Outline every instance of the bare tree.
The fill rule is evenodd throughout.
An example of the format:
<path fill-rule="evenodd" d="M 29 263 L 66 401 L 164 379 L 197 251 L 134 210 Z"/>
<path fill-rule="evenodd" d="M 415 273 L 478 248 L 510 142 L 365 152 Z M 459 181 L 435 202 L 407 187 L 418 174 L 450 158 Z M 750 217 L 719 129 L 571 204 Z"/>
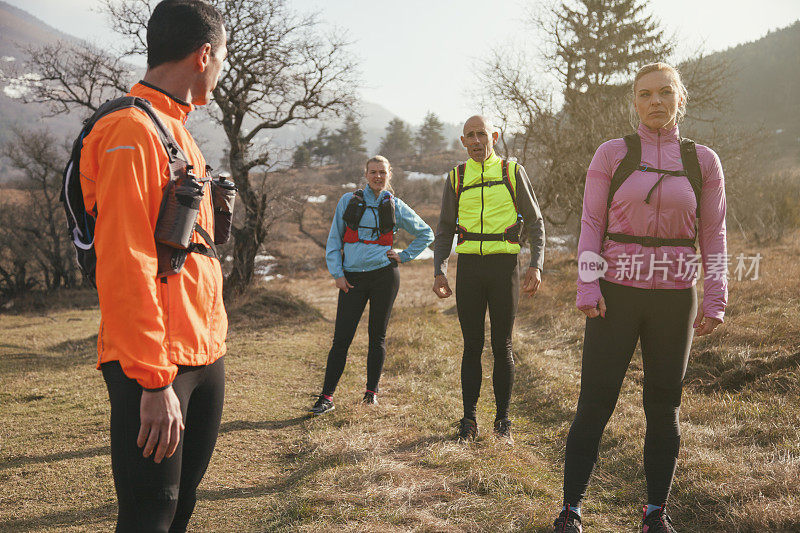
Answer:
<path fill-rule="evenodd" d="M 122 58 L 109 55 L 93 45 L 83 42 L 76 43 L 64 41 L 25 49 L 29 59 L 24 63 L 26 71 L 36 73 L 27 79 L 26 88 L 21 97 L 24 103 L 45 103 L 50 109 L 50 116 L 68 112 L 76 108 L 87 109 L 93 113 L 104 102 L 127 92 L 133 79 L 132 67 L 124 62 Z"/>
<path fill-rule="evenodd" d="M 67 155 L 66 147 L 61 147 L 47 131 L 12 130 L 13 138 L 3 146 L 2 155 L 9 160 L 13 167 L 22 171 L 24 176 L 17 198 L 3 208 L 4 214 L 0 239 L 7 254 L 0 269 L 7 290 L 15 291 L 26 290 L 40 282 L 46 290 L 73 286 L 76 281 L 76 270 L 71 257 L 72 249 L 67 235 L 65 216 L 59 204 L 61 181 L 61 166 Z"/>
<path fill-rule="evenodd" d="M 345 113 L 354 104 L 357 75 L 354 62 L 347 50 L 348 43 L 339 35 L 324 35 L 317 16 L 301 16 L 290 10 L 285 0 L 217 0 L 212 2 L 223 14 L 228 35 L 228 56 L 227 65 L 214 92 L 215 104 L 208 109 L 212 117 L 221 124 L 227 137 L 226 157 L 233 179 L 239 188 L 240 204 L 245 213 L 234 226 L 233 268 L 228 280 L 228 288 L 240 293 L 252 282 L 255 257 L 264 243 L 275 218 L 289 203 L 280 201 L 285 193 L 265 175 L 279 159 L 265 138 L 269 131 L 288 125 Z M 118 58 L 102 57 L 102 68 L 92 66 L 96 57 L 84 57 L 73 51 L 74 57 L 87 63 L 86 67 L 75 67 L 72 62 L 31 63 L 39 75 L 38 101 L 52 102 L 55 112 L 61 112 L 75 105 L 95 110 L 108 91 L 122 93 L 127 84 L 124 80 L 125 67 Z M 104 6 L 115 31 L 128 38 L 129 46 L 120 56 L 140 54 L 146 50 L 146 25 L 155 4 L 155 0 L 104 0 Z M 95 79 L 90 75 L 72 75 L 73 71 L 99 73 Z"/>
<path fill-rule="evenodd" d="M 228 35 L 228 66 L 214 92 L 217 110 L 211 114 L 224 128 L 229 144 L 227 155 L 230 171 L 237 185 L 245 216 L 241 225 L 234 226 L 233 269 L 228 281 L 233 291 L 240 292 L 252 282 L 255 256 L 265 241 L 276 214 L 282 211 L 276 204 L 282 198 L 271 189 L 269 179 L 252 180 L 252 172 L 274 163 L 276 159 L 269 149 L 269 145 L 260 141 L 259 135 L 288 125 L 345 113 L 355 101 L 356 74 L 354 60 L 347 54 L 347 41 L 339 35 L 322 36 L 319 20 L 314 16 L 300 16 L 288 9 L 285 0 L 219 0 L 212 2 L 223 14 Z M 152 2 L 148 0 L 106 0 L 106 6 L 117 31 L 132 38 L 130 53 L 142 53 Z"/>

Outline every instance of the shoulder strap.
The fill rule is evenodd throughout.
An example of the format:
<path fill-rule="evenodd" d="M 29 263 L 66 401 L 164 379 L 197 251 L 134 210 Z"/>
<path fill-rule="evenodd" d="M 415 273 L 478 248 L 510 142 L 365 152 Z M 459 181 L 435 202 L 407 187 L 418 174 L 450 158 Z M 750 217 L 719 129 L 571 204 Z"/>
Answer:
<path fill-rule="evenodd" d="M 688 179 L 696 197 L 696 202 L 697 206 L 696 215 L 699 219 L 700 213 L 700 207 L 702 184 L 702 174 L 696 149 L 696 145 L 694 141 L 683 137 L 680 141 L 680 151 L 682 163 Z"/>
<path fill-rule="evenodd" d="M 466 169 L 466 162 L 455 167 L 454 186 L 456 197 L 456 218 L 458 218 L 459 207 L 460 197 L 463 189 L 464 183 L 464 176 Z"/>
<path fill-rule="evenodd" d="M 515 186 L 511 182 L 509 172 L 509 167 L 513 162 L 508 161 L 504 159 L 501 160 L 502 176 L 502 180 L 508 190 L 516 211 L 519 215 L 519 210 L 517 206 Z M 517 175 L 517 166 L 514 162 L 515 183 L 518 187 L 518 182 L 516 181 Z"/>
<path fill-rule="evenodd" d="M 627 149 L 626 155 L 625 155 L 615 171 L 611 179 L 607 201 L 607 209 L 610 208 L 611 203 L 616 192 L 624 182 L 639 166 L 641 162 L 641 140 L 637 133 L 625 135 L 624 139 Z"/>

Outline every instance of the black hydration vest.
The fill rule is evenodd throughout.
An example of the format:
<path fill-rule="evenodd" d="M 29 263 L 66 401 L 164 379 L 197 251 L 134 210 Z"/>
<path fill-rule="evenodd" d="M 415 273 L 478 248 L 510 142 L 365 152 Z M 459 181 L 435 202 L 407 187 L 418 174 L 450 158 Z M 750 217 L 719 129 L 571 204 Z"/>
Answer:
<path fill-rule="evenodd" d="M 368 206 L 364 198 L 364 193 L 362 189 L 358 189 L 353 193 L 344 212 L 343 217 L 346 227 L 343 239 L 344 243 L 351 243 L 360 242 L 368 244 L 376 244 L 387 246 L 393 246 L 393 234 L 396 221 L 394 197 L 391 193 L 384 195 L 378 204 L 377 208 Z M 378 227 L 372 227 L 360 226 L 361 220 L 367 208 L 377 212 Z M 358 227 L 362 227 L 373 230 L 374 240 L 364 240 L 359 238 Z"/>
<path fill-rule="evenodd" d="M 644 201 L 649 204 L 651 195 L 666 175 L 677 176 L 686 176 L 695 194 L 697 208 L 696 217 L 700 217 L 700 207 L 702 184 L 702 175 L 694 141 L 684 138 L 680 138 L 680 152 L 683 170 L 675 171 L 659 169 L 643 165 L 641 161 L 641 140 L 637 132 L 624 137 L 627 149 L 626 154 L 615 171 L 611 180 L 607 201 L 607 213 L 610 208 L 614 195 L 625 181 L 634 171 L 654 172 L 662 175 L 650 190 Z M 665 238 L 649 236 L 636 236 L 618 233 L 612 233 L 606 232 L 606 236 L 615 242 L 628 243 L 635 243 L 645 247 L 676 246 L 695 246 L 695 238 Z"/>

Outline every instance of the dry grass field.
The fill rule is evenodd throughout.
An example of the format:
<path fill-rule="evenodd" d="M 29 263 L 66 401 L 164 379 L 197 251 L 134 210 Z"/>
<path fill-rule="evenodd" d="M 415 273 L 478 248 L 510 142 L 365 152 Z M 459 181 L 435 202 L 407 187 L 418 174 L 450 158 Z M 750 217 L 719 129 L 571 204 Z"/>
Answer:
<path fill-rule="evenodd" d="M 431 292 L 431 261 L 402 266 L 401 288 L 388 335 L 388 354 L 378 407 L 360 405 L 365 377 L 366 326 L 360 326 L 332 413 L 312 420 L 304 414 L 319 391 L 332 332 L 336 293 L 327 273 L 320 272 L 274 281 L 231 306 L 226 407 L 219 439 L 191 525 L 193 531 L 384 531 L 548 531 L 560 502 L 563 448 L 577 398 L 583 322 L 574 307 L 575 263 L 571 256 L 550 253 L 542 289 L 535 298 L 522 300 L 514 337 L 518 364 L 511 414 L 515 424 L 515 446 L 506 446 L 491 435 L 493 408 L 488 341 L 479 420 L 481 435 L 476 443 L 458 444 L 453 438 L 461 407 L 459 381 L 461 342 L 453 300 L 437 301 Z M 757 251 L 733 240 L 730 252 L 763 255 L 758 281 L 731 281 L 727 322 L 712 336 L 695 340 L 682 409 L 683 444 L 670 509 L 679 532 L 800 532 L 800 289 L 800 234 L 781 244 Z M 93 368 L 98 314 L 91 295 L 83 294 L 78 306 L 50 306 L 43 312 L 0 314 L 0 531 L 112 531 L 116 503 L 110 471 L 107 396 L 101 375 Z M 635 355 L 616 410 L 603 439 L 600 459 L 584 507 L 586 532 L 635 532 L 645 492 L 642 456 L 644 420 L 641 404 L 641 359 Z"/>

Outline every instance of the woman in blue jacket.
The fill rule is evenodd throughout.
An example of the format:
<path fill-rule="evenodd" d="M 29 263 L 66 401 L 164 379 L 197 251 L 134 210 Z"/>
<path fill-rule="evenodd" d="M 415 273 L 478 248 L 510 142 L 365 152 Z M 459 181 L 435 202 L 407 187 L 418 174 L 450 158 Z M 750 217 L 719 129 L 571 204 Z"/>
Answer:
<path fill-rule="evenodd" d="M 365 176 L 368 186 L 356 192 L 344 194 L 338 203 L 327 242 L 326 253 L 327 266 L 339 291 L 333 343 L 328 356 L 322 392 L 310 412 L 317 415 L 334 409 L 333 394 L 344 369 L 348 350 L 367 302 L 370 302 L 368 333 L 367 380 L 363 402 L 375 405 L 379 382 L 385 357 L 385 336 L 393 304 L 399 288 L 398 265 L 414 259 L 435 239 L 432 230 L 416 213 L 401 200 L 393 196 L 390 184 L 392 174 L 389 162 L 384 156 L 374 156 L 366 162 Z M 404 229 L 415 237 L 406 250 L 399 253 L 392 249 L 393 235 L 397 228 Z"/>

